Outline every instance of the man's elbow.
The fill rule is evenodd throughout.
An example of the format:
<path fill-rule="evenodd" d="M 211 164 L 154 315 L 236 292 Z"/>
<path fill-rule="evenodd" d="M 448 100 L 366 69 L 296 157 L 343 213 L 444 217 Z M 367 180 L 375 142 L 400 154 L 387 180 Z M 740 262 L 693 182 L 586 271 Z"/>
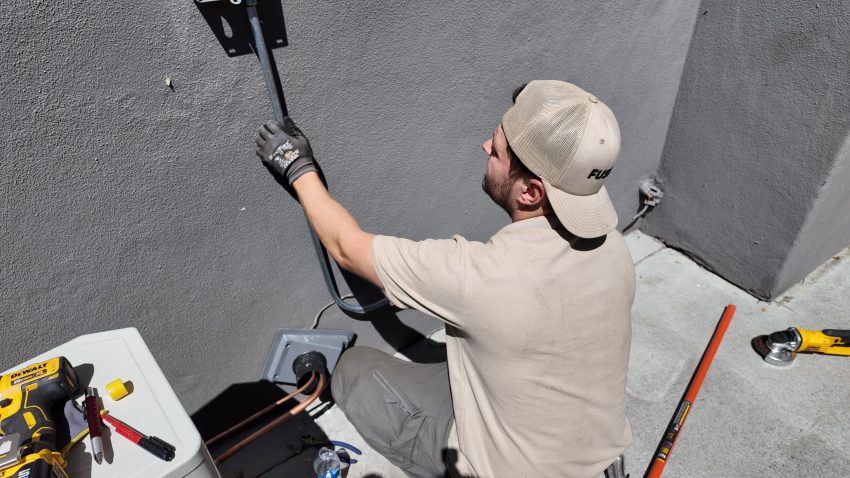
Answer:
<path fill-rule="evenodd" d="M 330 253 L 340 268 L 348 272 L 354 272 L 355 264 L 350 255 L 344 253 L 342 248 L 334 253 Z"/>
<path fill-rule="evenodd" d="M 334 259 L 340 268 L 352 273 L 356 272 L 357 265 L 362 259 L 363 249 L 357 241 L 349 239 L 347 240 L 342 240 L 335 244 L 329 245 L 328 252 Z"/>
<path fill-rule="evenodd" d="M 374 237 L 372 234 L 365 233 L 343 243 L 334 256 L 334 258 L 341 269 L 356 275 L 379 287 L 382 287 L 375 271 L 371 251 L 372 242 Z"/>

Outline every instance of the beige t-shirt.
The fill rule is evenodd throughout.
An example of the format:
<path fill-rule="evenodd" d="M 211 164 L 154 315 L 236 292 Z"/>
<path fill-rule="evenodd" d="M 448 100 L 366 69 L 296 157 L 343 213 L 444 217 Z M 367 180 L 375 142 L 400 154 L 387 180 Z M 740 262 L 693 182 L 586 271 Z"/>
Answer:
<path fill-rule="evenodd" d="M 617 231 L 608 234 L 601 246 L 588 251 L 585 243 L 565 231 L 555 219 L 536 217 L 507 225 L 485 243 L 473 242 L 456 235 L 452 239 L 416 241 L 377 235 L 372 246 L 373 262 L 390 301 L 398 307 L 417 309 L 446 322 L 448 363 L 455 421 L 448 448 L 458 450 L 457 472 L 468 477 L 592 477 L 602 472 L 631 442 L 631 432 L 625 412 L 626 382 L 631 333 L 630 310 L 634 298 L 635 280 L 633 263 L 622 236 Z"/>

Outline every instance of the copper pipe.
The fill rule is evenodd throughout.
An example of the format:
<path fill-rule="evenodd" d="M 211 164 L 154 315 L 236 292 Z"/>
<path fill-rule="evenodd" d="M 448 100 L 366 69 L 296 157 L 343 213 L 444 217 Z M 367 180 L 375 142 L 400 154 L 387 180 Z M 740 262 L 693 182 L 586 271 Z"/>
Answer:
<path fill-rule="evenodd" d="M 242 449 L 274 428 L 298 414 L 308 407 L 311 403 L 317 399 L 324 389 L 325 383 L 325 379 L 324 374 L 319 374 L 319 382 L 315 391 L 305 400 L 250 435 L 228 449 L 215 459 L 215 464 L 219 465 Z"/>
<path fill-rule="evenodd" d="M 308 388 L 314 382 L 315 378 L 316 372 L 311 372 L 310 378 L 306 383 L 296 390 L 288 395 L 270 404 L 263 409 L 257 412 L 233 426 L 206 441 L 205 445 L 209 447 L 242 428 L 252 421 L 288 401 Z"/>

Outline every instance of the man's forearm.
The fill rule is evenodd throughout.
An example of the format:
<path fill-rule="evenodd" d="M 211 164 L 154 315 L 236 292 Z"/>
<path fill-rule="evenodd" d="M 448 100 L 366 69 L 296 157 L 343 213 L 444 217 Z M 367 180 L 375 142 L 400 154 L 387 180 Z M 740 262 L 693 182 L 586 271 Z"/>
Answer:
<path fill-rule="evenodd" d="M 374 269 L 371 258 L 371 242 L 374 236 L 362 230 L 352 215 L 331 196 L 315 172 L 308 172 L 294 181 L 293 187 L 304 210 L 309 223 L 327 250 L 342 268 L 361 276 L 376 285 L 381 286 Z"/>

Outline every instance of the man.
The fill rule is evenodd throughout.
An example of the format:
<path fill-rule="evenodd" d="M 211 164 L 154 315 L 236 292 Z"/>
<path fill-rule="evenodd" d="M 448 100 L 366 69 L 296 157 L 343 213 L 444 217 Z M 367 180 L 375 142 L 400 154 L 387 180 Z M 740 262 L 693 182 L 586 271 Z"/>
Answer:
<path fill-rule="evenodd" d="M 616 161 L 621 144 L 617 120 L 605 104 L 575 85 L 558 81 L 533 81 L 522 89 L 483 148 L 488 156 L 483 186 L 488 195 L 509 214 L 512 222 L 483 244 L 457 236 L 447 240 L 412 241 L 363 232 L 349 213 L 330 196 L 317 174 L 309 143 L 289 118 L 283 126 L 268 122 L 259 132 L 257 153 L 268 166 L 286 178 L 296 193 L 314 230 L 339 265 L 381 288 L 394 306 L 417 309 L 446 322 L 448 364 L 411 364 L 370 348 L 356 347 L 344 353 L 331 381 L 335 400 L 368 443 L 412 477 L 450 476 L 515 477 L 591 477 L 599 475 L 630 443 L 631 433 L 625 413 L 625 390 L 630 338 L 630 309 L 634 296 L 634 267 L 622 237 L 616 230 L 617 217 L 603 184 Z"/>

